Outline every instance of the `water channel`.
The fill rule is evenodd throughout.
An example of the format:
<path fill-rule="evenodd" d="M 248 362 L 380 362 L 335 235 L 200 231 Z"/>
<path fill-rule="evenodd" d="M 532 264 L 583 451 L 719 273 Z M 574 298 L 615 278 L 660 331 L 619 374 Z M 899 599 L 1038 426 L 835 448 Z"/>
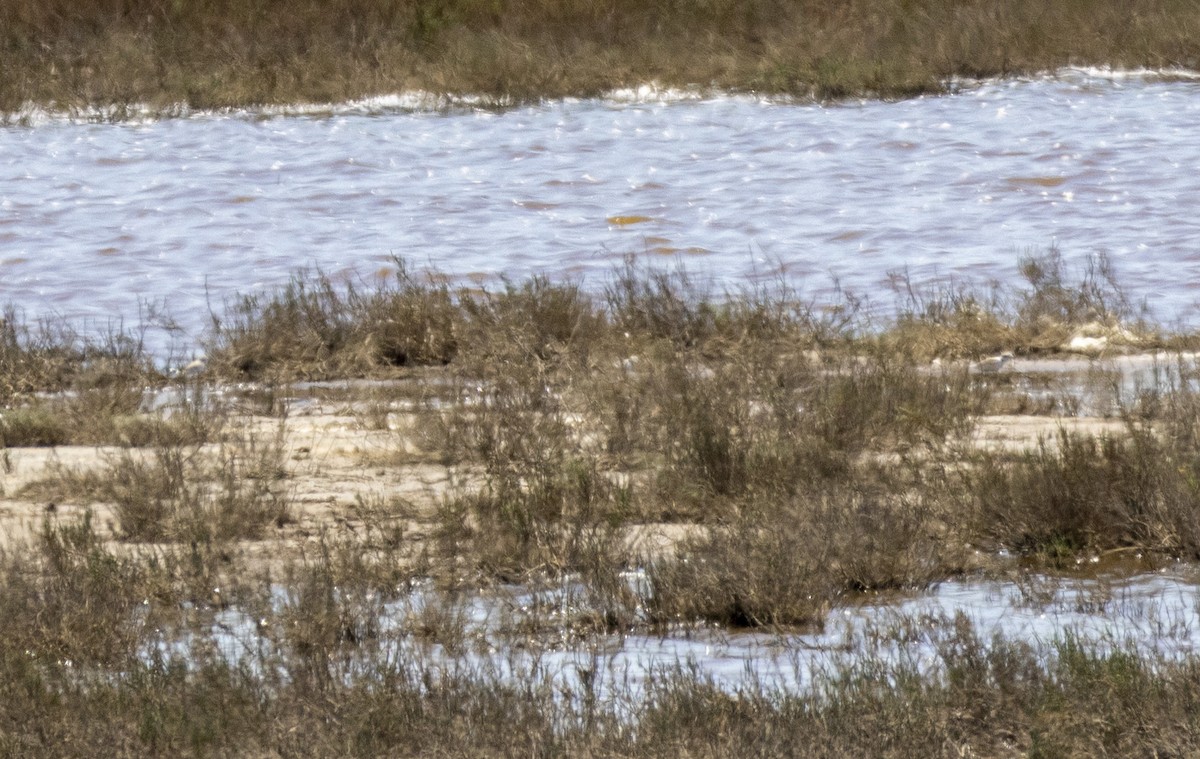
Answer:
<path fill-rule="evenodd" d="M 916 280 L 1014 281 L 1020 256 L 1058 246 L 1070 263 L 1100 252 L 1112 257 L 1123 284 L 1165 320 L 1193 318 L 1200 289 L 1200 224 L 1188 201 L 1200 194 L 1200 80 L 1183 73 L 1064 71 L 1053 76 L 965 85 L 953 96 L 818 105 L 641 88 L 600 101 L 561 101 L 505 110 L 490 110 L 413 95 L 335 106 L 152 117 L 131 112 L 66 114 L 27 110 L 0 128 L 0 299 L 36 316 L 54 314 L 106 323 L 135 319 L 141 302 L 164 303 L 193 340 L 203 332 L 209 311 L 233 294 L 278 285 L 303 266 L 369 278 L 389 269 L 395 256 L 466 281 L 543 272 L 598 283 L 626 253 L 685 266 L 722 287 L 781 276 L 814 296 L 830 292 L 834 282 L 872 298 L 885 292 L 889 272 L 907 269 Z"/>

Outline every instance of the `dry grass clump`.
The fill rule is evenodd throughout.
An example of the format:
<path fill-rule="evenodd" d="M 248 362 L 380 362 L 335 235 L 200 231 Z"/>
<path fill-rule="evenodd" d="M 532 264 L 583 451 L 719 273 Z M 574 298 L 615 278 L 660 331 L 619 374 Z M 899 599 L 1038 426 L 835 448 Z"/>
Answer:
<path fill-rule="evenodd" d="M 56 663 L 73 662 L 82 665 L 124 665 L 134 653 L 138 640 L 136 610 L 139 589 L 145 590 L 144 571 L 135 560 L 121 559 L 108 552 L 93 530 L 88 518 L 77 524 L 55 527 L 47 523 L 40 533 L 35 559 L 12 552 L 3 556 L 3 591 L 0 602 L 3 619 L 7 620 L 4 648 L 24 650 L 34 659 Z M 23 621 L 27 626 L 11 624 L 14 620 Z"/>
<path fill-rule="evenodd" d="M 936 358 L 970 358 L 998 354 L 1014 347 L 1011 319 L 1007 316 L 1001 293 L 983 294 L 967 286 L 948 283 L 927 287 L 916 287 L 906 275 L 894 275 L 892 284 L 901 300 L 894 327 L 883 335 L 887 348 L 910 355 L 913 361 L 926 361 Z"/>
<path fill-rule="evenodd" d="M 862 457 L 887 452 L 930 456 L 968 433 L 981 398 L 963 369 L 927 373 L 879 354 L 819 362 L 805 354 L 780 352 L 778 344 L 731 346 L 726 354 L 708 361 L 698 352 L 641 354 L 638 362 L 596 372 L 578 392 L 587 399 L 586 418 L 599 432 L 604 452 L 620 461 L 649 469 L 654 487 L 648 498 L 658 501 L 650 513 L 672 518 L 706 519 L 724 514 L 722 503 L 749 497 L 787 498 L 832 482 L 854 480 Z"/>
<path fill-rule="evenodd" d="M 503 290 L 495 293 L 486 291 L 464 292 L 460 295 L 463 365 L 467 374 L 484 379 L 507 373 L 514 363 L 534 362 L 554 370 L 578 368 L 586 364 L 591 353 L 601 350 L 608 328 L 604 314 L 597 309 L 592 297 L 576 281 L 554 282 L 544 276 L 536 275 L 519 284 L 505 282 Z"/>
<path fill-rule="evenodd" d="M 988 458 L 981 461 L 971 488 L 978 505 L 982 533 L 1017 550 L 1045 555 L 1052 560 L 1072 558 L 1081 553 L 1130 548 L 1163 552 L 1172 555 L 1200 556 L 1200 533 L 1197 528 L 1200 511 L 1200 472 L 1195 449 L 1181 449 L 1158 438 L 1150 429 L 1134 426 L 1124 437 L 1090 437 L 1061 432 L 1053 445 L 1047 443 L 1007 464 Z"/>
<path fill-rule="evenodd" d="M 975 454 L 965 485 L 975 509 L 976 531 L 986 540 L 1057 563 L 1072 563 L 1078 556 L 1130 549 L 1191 557 L 1200 556 L 1200 468 L 1200 438 L 1197 434 L 1200 411 L 1196 360 L 1180 357 L 1155 367 L 1148 382 L 1130 388 L 1118 386 L 1114 391 L 1124 424 L 1123 432 L 1113 435 L 1093 435 L 1060 431 L 1051 439 L 1043 439 L 1036 449 L 1017 454 Z M 1079 304 L 1080 296 L 1068 296 L 1067 304 Z M 1054 311 L 1062 312 L 1062 300 L 1055 299 Z"/>
<path fill-rule="evenodd" d="M 1132 548 L 1193 557 L 1200 556 L 1200 467 L 1200 438 L 1196 421 L 1200 416 L 1196 361 L 1179 358 L 1173 365 L 1160 366 L 1149 384 L 1124 401 L 1125 432 L 1116 436 L 1089 436 L 1063 432 L 1011 461 L 992 456 L 978 461 L 969 487 L 979 508 L 980 532 L 1006 545 L 1059 560 L 1080 554 Z"/>
<path fill-rule="evenodd" d="M 584 462 L 566 460 L 560 470 L 543 469 L 529 472 L 529 478 L 492 475 L 481 490 L 451 498 L 441 508 L 438 538 L 444 558 L 471 562 L 486 575 L 514 581 L 539 573 L 555 575 L 596 564 L 595 552 L 603 552 L 605 563 L 618 570 L 624 567 L 623 548 L 616 528 L 624 521 L 623 511 L 628 511 L 628 494 Z"/>
<path fill-rule="evenodd" d="M 145 402 L 150 389 L 138 384 L 92 389 L 36 399 L 0 412 L 0 447 L 51 447 L 61 445 L 112 445 L 142 447 L 173 439 L 180 442 L 207 442 L 215 434 L 213 420 L 207 412 L 194 408 L 186 412 L 174 409 L 147 411 Z"/>
<path fill-rule="evenodd" d="M 361 304 L 361 315 L 355 319 L 356 337 L 361 340 L 365 359 L 372 364 L 397 367 L 443 365 L 452 362 L 458 351 L 457 323 L 458 311 L 454 306 L 449 289 L 445 284 L 423 283 L 408 273 L 402 264 L 397 268 L 395 288 L 385 288 Z"/>
<path fill-rule="evenodd" d="M 30 325 L 10 309 L 0 321 L 0 447 L 112 443 L 137 444 L 147 436 L 143 407 L 147 394 L 163 387 L 166 382 L 144 345 L 144 330 L 111 329 L 98 335 L 84 334 L 63 320 L 45 321 Z"/>
<path fill-rule="evenodd" d="M 270 525 L 281 526 L 289 520 L 287 491 L 280 483 L 284 476 L 282 438 L 261 439 L 248 432 L 242 435 L 227 435 L 211 448 L 192 440 L 164 438 L 147 450 L 123 450 L 107 455 L 103 468 L 76 470 L 59 467 L 51 479 L 30 486 L 42 495 L 59 500 L 113 503 L 120 537 L 131 542 L 192 542 L 207 543 L 260 537 Z"/>
<path fill-rule="evenodd" d="M 655 624 L 677 624 L 700 620 L 735 627 L 822 626 L 828 613 L 843 595 L 865 591 L 922 588 L 961 571 L 962 549 L 955 546 L 929 504 L 936 499 L 931 495 L 924 499 L 884 493 L 855 492 L 852 488 L 832 486 L 825 492 L 801 495 L 782 501 L 754 501 L 743 504 L 742 511 L 729 524 L 713 527 L 702 535 L 686 540 L 671 557 L 656 561 L 650 570 L 651 594 L 646 604 Z"/>
<path fill-rule="evenodd" d="M 1165 344 L 1165 339 L 1127 297 L 1110 260 L 1102 255 L 1089 258 L 1080 272 L 1070 271 L 1057 247 L 1044 253 L 1022 257 L 1017 265 L 1026 287 L 1005 290 L 994 285 L 988 293 L 963 285 L 937 283 L 928 287 L 915 287 L 906 275 L 894 275 L 893 286 L 900 298 L 900 309 L 894 324 L 881 335 L 884 346 L 916 360 L 974 358 L 1011 351 L 1020 355 L 1047 354 L 1075 350 L 1072 341 L 1082 337 L 1100 341 L 1109 350 L 1153 349 Z"/>
<path fill-rule="evenodd" d="M 604 284 L 602 309 L 611 327 L 610 337 L 624 356 L 656 346 L 679 351 L 694 350 L 706 358 L 715 359 L 747 349 L 793 353 L 804 350 L 844 348 L 862 336 L 866 320 L 860 317 L 860 303 L 850 293 L 841 293 L 841 300 L 818 307 L 785 282 L 768 282 L 721 293 L 715 292 L 711 283 L 699 281 L 683 267 L 660 269 L 634 257 L 627 257 Z"/>
<path fill-rule="evenodd" d="M 414 346 L 410 344 L 416 336 L 416 346 L 425 342 L 413 331 L 420 323 L 395 322 L 387 313 L 389 300 L 381 290 L 372 297 L 362 294 L 352 282 L 340 288 L 328 278 L 300 273 L 281 290 L 265 295 L 247 295 L 227 308 L 225 314 L 214 317 L 214 337 L 209 365 L 217 371 L 254 379 L 296 377 L 310 379 L 358 375 L 373 360 L 403 363 Z M 405 291 L 400 290 L 401 307 L 396 316 L 413 319 L 412 310 L 404 308 Z M 364 339 L 364 325 L 371 325 L 381 333 L 378 338 Z"/>
<path fill-rule="evenodd" d="M 675 349 L 695 348 L 699 344 L 714 337 L 717 331 L 717 308 L 711 301 L 710 293 L 693 282 L 685 270 L 663 271 L 641 266 L 635 259 L 627 258 L 623 266 L 616 271 L 605 291 L 605 301 L 615 330 L 624 335 L 650 341 L 665 341 Z"/>
<path fill-rule="evenodd" d="M 679 549 L 677 557 L 657 564 L 651 571 L 652 593 L 647 605 L 652 620 L 663 625 L 701 620 L 736 627 L 791 626 L 822 625 L 838 589 L 827 572 L 828 551 L 808 522 L 767 523 L 763 520 L 741 519 L 729 528 L 715 528 L 706 538 L 692 541 Z M 777 516 L 794 516 L 779 508 Z"/>
<path fill-rule="evenodd" d="M 44 406 L 27 406 L 7 410 L 0 414 L 0 447 L 50 447 L 68 443 L 72 437 L 72 429 L 63 415 L 59 414 Z"/>
<path fill-rule="evenodd" d="M 537 276 L 519 286 L 508 283 L 502 292 L 464 290 L 454 293 L 434 275 L 428 283 L 409 273 L 399 261 L 395 280 L 366 291 L 350 282 L 339 286 L 323 275 L 300 274 L 279 292 L 242 297 L 224 316 L 214 317 L 213 368 L 234 376 L 319 379 L 358 376 L 402 367 L 441 366 L 459 360 L 484 370 L 489 361 L 529 356 L 543 362 L 569 344 L 588 345 L 598 318 L 589 298 L 576 284 L 555 284 Z"/>
<path fill-rule="evenodd" d="M 1132 421 L 1150 423 L 1166 443 L 1176 450 L 1191 451 L 1200 449 L 1200 360 L 1193 353 L 1189 358 L 1181 354 L 1154 368 L 1149 384 L 1134 388 L 1133 397 L 1124 400 L 1123 414 Z"/>
<path fill-rule="evenodd" d="M 44 320 L 31 324 L 9 307 L 0 318 L 0 405 L 10 405 L 35 393 L 100 390 L 124 391 L 131 383 L 149 383 L 159 377 L 144 344 L 144 330 L 129 331 L 118 327 L 96 334 L 85 334 L 64 320 Z"/>
<path fill-rule="evenodd" d="M 612 480 L 584 450 L 565 405 L 552 385 L 557 358 L 539 359 L 536 354 L 550 343 L 517 341 L 488 349 L 478 366 L 485 376 L 481 384 L 467 385 L 444 419 L 448 450 L 454 457 L 481 464 L 483 483 L 480 488 L 451 495 L 440 507 L 438 540 L 443 557 L 472 566 L 487 575 L 513 579 L 536 574 L 555 575 L 600 563 L 619 570 L 624 564 L 617 532 L 630 510 L 630 490 Z M 602 562 L 594 555 L 598 550 L 606 555 Z"/>
<path fill-rule="evenodd" d="M 299 274 L 279 291 L 242 297 L 214 320 L 210 365 L 218 373 L 237 378 L 320 379 L 387 373 L 401 367 L 461 365 L 481 378 L 516 361 L 547 362 L 573 350 L 588 350 L 604 335 L 604 319 L 587 293 L 576 283 L 556 283 L 538 276 L 520 284 L 506 283 L 501 291 L 463 289 L 453 292 L 439 275 L 422 278 L 410 273 L 400 260 L 394 280 L 367 290 L 350 282 L 339 285 L 324 275 Z"/>
<path fill-rule="evenodd" d="M 60 324 L 54 325 L 44 322 L 31 328 L 11 307 L 6 309 L 0 321 L 0 401 L 6 405 L 23 395 L 36 391 L 62 388 L 68 384 L 68 378 L 76 367 L 82 365 L 82 356 L 76 335 Z"/>

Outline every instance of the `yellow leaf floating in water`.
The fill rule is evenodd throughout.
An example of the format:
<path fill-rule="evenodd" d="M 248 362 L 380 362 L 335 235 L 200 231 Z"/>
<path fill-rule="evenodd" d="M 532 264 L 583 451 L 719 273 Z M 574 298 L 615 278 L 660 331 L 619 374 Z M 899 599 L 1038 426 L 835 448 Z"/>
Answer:
<path fill-rule="evenodd" d="M 1053 176 L 1030 176 L 1026 177 L 1011 177 L 1007 178 L 1007 182 L 1011 185 L 1016 186 L 1027 186 L 1056 187 L 1062 185 L 1067 181 L 1067 177 Z"/>
<path fill-rule="evenodd" d="M 619 226 L 625 226 L 643 223 L 653 221 L 651 217 L 639 215 L 616 215 L 607 218 L 607 222 L 612 225 Z"/>

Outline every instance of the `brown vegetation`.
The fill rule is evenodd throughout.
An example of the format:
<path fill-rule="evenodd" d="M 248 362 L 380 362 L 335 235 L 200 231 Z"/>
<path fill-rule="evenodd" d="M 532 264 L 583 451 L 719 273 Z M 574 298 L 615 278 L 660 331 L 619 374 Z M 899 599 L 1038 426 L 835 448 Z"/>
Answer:
<path fill-rule="evenodd" d="M 944 90 L 950 78 L 1006 75 L 1054 69 L 1065 65 L 1198 66 L 1200 18 L 1193 3 L 1182 0 L 1093 0 L 1049 5 L 1031 0 L 984 1 L 755 0 L 647 3 L 619 0 L 596 3 L 457 0 L 225 0 L 204 3 L 160 0 L 101 0 L 81 4 L 67 0 L 9 0 L 0 9 L 0 111 L 12 111 L 29 102 L 60 107 L 144 103 L 166 108 L 180 103 L 202 108 L 303 101 L 328 102 L 417 88 L 438 93 L 480 93 L 499 103 L 568 95 L 589 95 L 646 82 L 831 98 L 869 93 L 889 97 Z"/>
<path fill-rule="evenodd" d="M 861 650 L 797 694 L 750 686 L 734 696 L 680 668 L 641 688 L 578 663 L 571 681 L 506 675 L 515 660 L 568 645 L 602 646 L 614 636 L 696 634 L 709 627 L 786 631 L 819 629 L 833 609 L 867 593 L 914 592 L 963 573 L 1013 570 L 994 556 L 1003 547 L 1034 568 L 1055 569 L 1117 550 L 1194 559 L 1200 552 L 1195 358 L 1180 354 L 1132 389 L 1117 376 L 1109 391 L 1110 435 L 1060 432 L 1019 451 L 974 444 L 979 418 L 1053 382 L 1019 366 L 1058 349 L 1082 326 L 1107 330 L 1111 352 L 1189 343 L 1139 320 L 1102 261 L 1073 278 L 1054 253 L 1022 262 L 1028 285 L 983 295 L 959 288 L 919 293 L 899 282 L 899 312 L 886 323 L 848 303 L 816 305 L 783 286 L 713 294 L 682 273 L 650 270 L 631 260 L 599 290 L 537 278 L 491 291 L 459 289 L 401 271 L 394 282 L 370 291 L 305 274 L 280 291 L 246 297 L 215 317 L 206 370 L 187 378 L 159 370 L 131 336 L 88 339 L 67 328 L 29 327 L 10 314 L 0 344 L 0 444 L 5 475 L 32 467 L 32 446 L 56 446 L 65 453 L 0 497 L 0 509 L 38 509 L 36 529 L 7 537 L 0 558 L 0 660 L 0 752 L 60 756 L 100 740 L 117 754 L 240 753 L 366 756 L 412 752 L 726 756 L 827 746 L 827 753 L 940 753 L 1192 751 L 1197 730 L 1178 699 L 1194 699 L 1194 665 L 1065 641 L 1041 650 L 1009 640 L 981 641 L 963 619 L 878 633 L 884 639 L 930 635 L 938 666 L 929 672 Z M 471 617 L 475 590 L 517 583 L 527 596 L 484 628 Z M 1152 704 L 1137 734 L 1097 733 L 1075 717 L 1083 705 L 1116 721 Z M 1017 369 L 971 363 L 1000 349 L 1017 354 Z M 67 459 L 68 443 L 110 446 Z M 441 484 L 424 490 L 418 479 L 433 470 Z M 1069 396 L 1081 378 L 1073 374 L 1056 391 Z"/>

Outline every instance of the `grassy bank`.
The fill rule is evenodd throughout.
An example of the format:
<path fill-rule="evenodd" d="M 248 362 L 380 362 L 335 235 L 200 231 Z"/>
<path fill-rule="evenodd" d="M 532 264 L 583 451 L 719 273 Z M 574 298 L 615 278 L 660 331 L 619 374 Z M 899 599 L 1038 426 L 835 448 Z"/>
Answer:
<path fill-rule="evenodd" d="M 1195 335 L 1165 332 L 1138 315 L 1103 259 L 1071 273 L 1054 252 L 1020 262 L 1026 286 L 983 292 L 941 285 L 919 291 L 898 280 L 893 316 L 866 315 L 853 299 L 816 305 L 783 285 L 713 293 L 682 272 L 651 269 L 629 260 L 598 289 L 534 278 L 492 291 L 454 287 L 399 266 L 394 281 L 367 289 L 305 273 L 277 291 L 242 297 L 213 318 L 207 363 L 184 374 L 161 368 L 132 335 L 83 336 L 61 325 L 28 325 L 10 313 L 0 343 L 0 443 L 6 448 L 109 445 L 101 470 L 60 466 L 33 492 L 51 502 L 114 504 L 114 535 L 131 542 L 255 539 L 288 521 L 288 459 L 307 456 L 289 436 L 288 410 L 300 400 L 294 382 L 362 380 L 324 399 L 379 442 L 360 464 L 403 476 L 415 462 L 452 473 L 458 484 L 425 503 L 424 571 L 445 577 L 521 580 L 540 573 L 595 571 L 597 579 L 638 563 L 649 568 L 657 590 L 651 604 L 656 622 L 699 618 L 754 627 L 817 620 L 841 593 L 922 586 L 963 571 L 970 550 L 1002 547 L 1052 561 L 1131 547 L 1173 556 L 1200 556 L 1200 534 L 1192 524 L 1197 503 L 1195 361 L 1180 354 L 1132 386 L 1103 365 L 1062 375 L 1002 368 L 993 356 L 1006 352 L 1017 364 L 1068 355 L 1081 345 L 1109 356 L 1192 346 Z M 1008 414 L 1039 418 L 1044 438 L 1021 451 L 978 446 L 978 421 Z M 626 545 L 630 528 L 650 523 L 696 526 L 674 546 L 680 559 L 639 556 Z M 1107 426 L 1056 428 L 1079 414 L 1083 396 Z M 387 503 L 359 512 L 405 511 Z"/>
<path fill-rule="evenodd" d="M 340 392 L 336 400 L 366 431 L 386 437 L 371 462 L 396 468 L 419 461 L 466 472 L 468 484 L 444 495 L 436 513 L 438 555 L 469 574 L 521 579 L 533 570 L 576 571 L 594 562 L 624 567 L 638 557 L 618 555 L 616 534 L 631 524 L 666 522 L 705 526 L 701 537 L 680 546 L 705 561 L 656 566 L 661 618 L 701 616 L 756 625 L 805 620 L 840 592 L 923 585 L 960 570 L 964 546 L 999 545 L 1027 553 L 1105 551 L 1130 545 L 1174 555 L 1200 556 L 1200 535 L 1190 521 L 1197 496 L 1195 361 L 1180 354 L 1133 387 L 1102 367 L 1067 375 L 1004 369 L 993 357 L 1004 352 L 1018 364 L 1069 355 L 1080 347 L 1109 356 L 1187 348 L 1197 337 L 1151 325 L 1124 296 L 1114 273 L 1102 258 L 1073 273 L 1054 251 L 1019 263 L 1027 285 L 983 292 L 940 284 L 920 291 L 897 279 L 894 315 L 861 312 L 856 300 L 817 304 L 781 284 L 716 294 L 680 271 L 652 270 L 631 259 L 598 289 L 536 277 L 492 291 L 458 288 L 399 266 L 393 281 L 369 288 L 304 273 L 277 291 L 245 296 L 214 316 L 206 363 L 181 373 L 155 362 L 135 334 L 83 335 L 62 324 L 28 324 L 12 313 L 0 326 L 0 446 L 116 445 L 103 473 L 58 471 L 46 496 L 54 501 L 117 503 L 118 534 L 136 542 L 204 536 L 219 511 L 251 514 L 245 525 L 228 512 L 217 530 L 232 537 L 258 535 L 266 523 L 287 521 L 287 505 L 271 482 L 286 478 L 288 412 L 298 381 L 365 381 Z M 792 555 L 811 556 L 811 567 L 796 563 L 794 595 L 812 602 L 789 609 L 747 610 L 739 592 L 709 609 L 669 600 L 666 588 L 710 588 L 697 596 L 718 600 L 726 571 L 695 575 L 701 565 L 741 571 L 746 582 L 784 587 L 754 568 L 734 566 L 761 548 L 764 567 Z M 1077 415 L 1082 393 L 1120 435 L 1047 430 L 1041 446 L 1019 451 L 981 449 L 972 443 L 980 419 L 1003 414 L 1033 415 L 1048 422 Z M 853 553 L 871 535 L 880 555 Z"/>
<path fill-rule="evenodd" d="M 179 103 L 202 108 L 305 101 L 327 102 L 405 90 L 481 94 L 506 102 L 567 95 L 588 95 L 647 82 L 827 98 L 865 94 L 894 97 L 942 90 L 948 78 L 1005 75 L 1076 65 L 1150 66 L 1200 66 L 1200 10 L 1185 0 L 1091 0 L 1048 5 L 1030 0 L 974 1 L 762 0 L 642 3 L 615 0 L 597 3 L 482 2 L 478 0 L 219 0 L 207 3 L 163 0 L 111 0 L 82 4 L 59 0 L 12 0 L 0 8 L 0 110 L 12 111 L 27 102 L 63 107 L 136 103 L 164 106 Z"/>
<path fill-rule="evenodd" d="M 0 330 L 0 594 L 0 753 L 63 756 L 101 742 L 124 754 L 386 755 L 398 752 L 482 755 L 804 754 L 919 753 L 1190 753 L 1196 745 L 1194 663 L 1071 640 L 1034 648 L 1016 640 L 982 640 L 966 620 L 909 620 L 875 631 L 878 646 L 927 644 L 930 655 L 892 661 L 859 640 L 799 693 L 751 683 L 734 695 L 681 666 L 643 687 L 591 660 L 555 673 L 539 666 L 557 651 L 600 651 L 629 635 L 684 636 L 731 630 L 791 633 L 821 629 L 835 609 L 889 594 L 917 593 L 950 577 L 1014 576 L 1037 597 L 1044 579 L 1024 580 L 1026 571 L 1080 573 L 1128 556 L 1137 569 L 1200 556 L 1200 446 L 1195 335 L 1164 330 L 1142 318 L 1103 259 L 1074 272 L 1053 252 L 1019 262 L 1026 284 L 1001 291 L 942 285 L 917 290 L 898 277 L 890 316 L 851 299 L 818 304 L 781 285 L 716 293 L 684 272 L 651 269 L 631 260 L 599 286 L 535 278 L 484 291 L 398 268 L 394 281 L 371 288 L 301 273 L 286 287 L 233 301 L 214 317 L 206 364 L 179 373 L 145 352 L 136 332 L 96 336 L 7 314 Z M 1162 350 L 1152 372 L 1132 385 L 1102 360 L 1069 373 L 1033 369 L 1079 349 L 1112 357 Z M 481 633 L 471 605 L 479 588 L 503 596 L 516 582 L 526 595 L 497 605 L 492 627 Z M 1003 446 L 981 430 L 1035 419 L 1042 436 Z M 1118 727 L 1097 731 L 1082 711 Z"/>

